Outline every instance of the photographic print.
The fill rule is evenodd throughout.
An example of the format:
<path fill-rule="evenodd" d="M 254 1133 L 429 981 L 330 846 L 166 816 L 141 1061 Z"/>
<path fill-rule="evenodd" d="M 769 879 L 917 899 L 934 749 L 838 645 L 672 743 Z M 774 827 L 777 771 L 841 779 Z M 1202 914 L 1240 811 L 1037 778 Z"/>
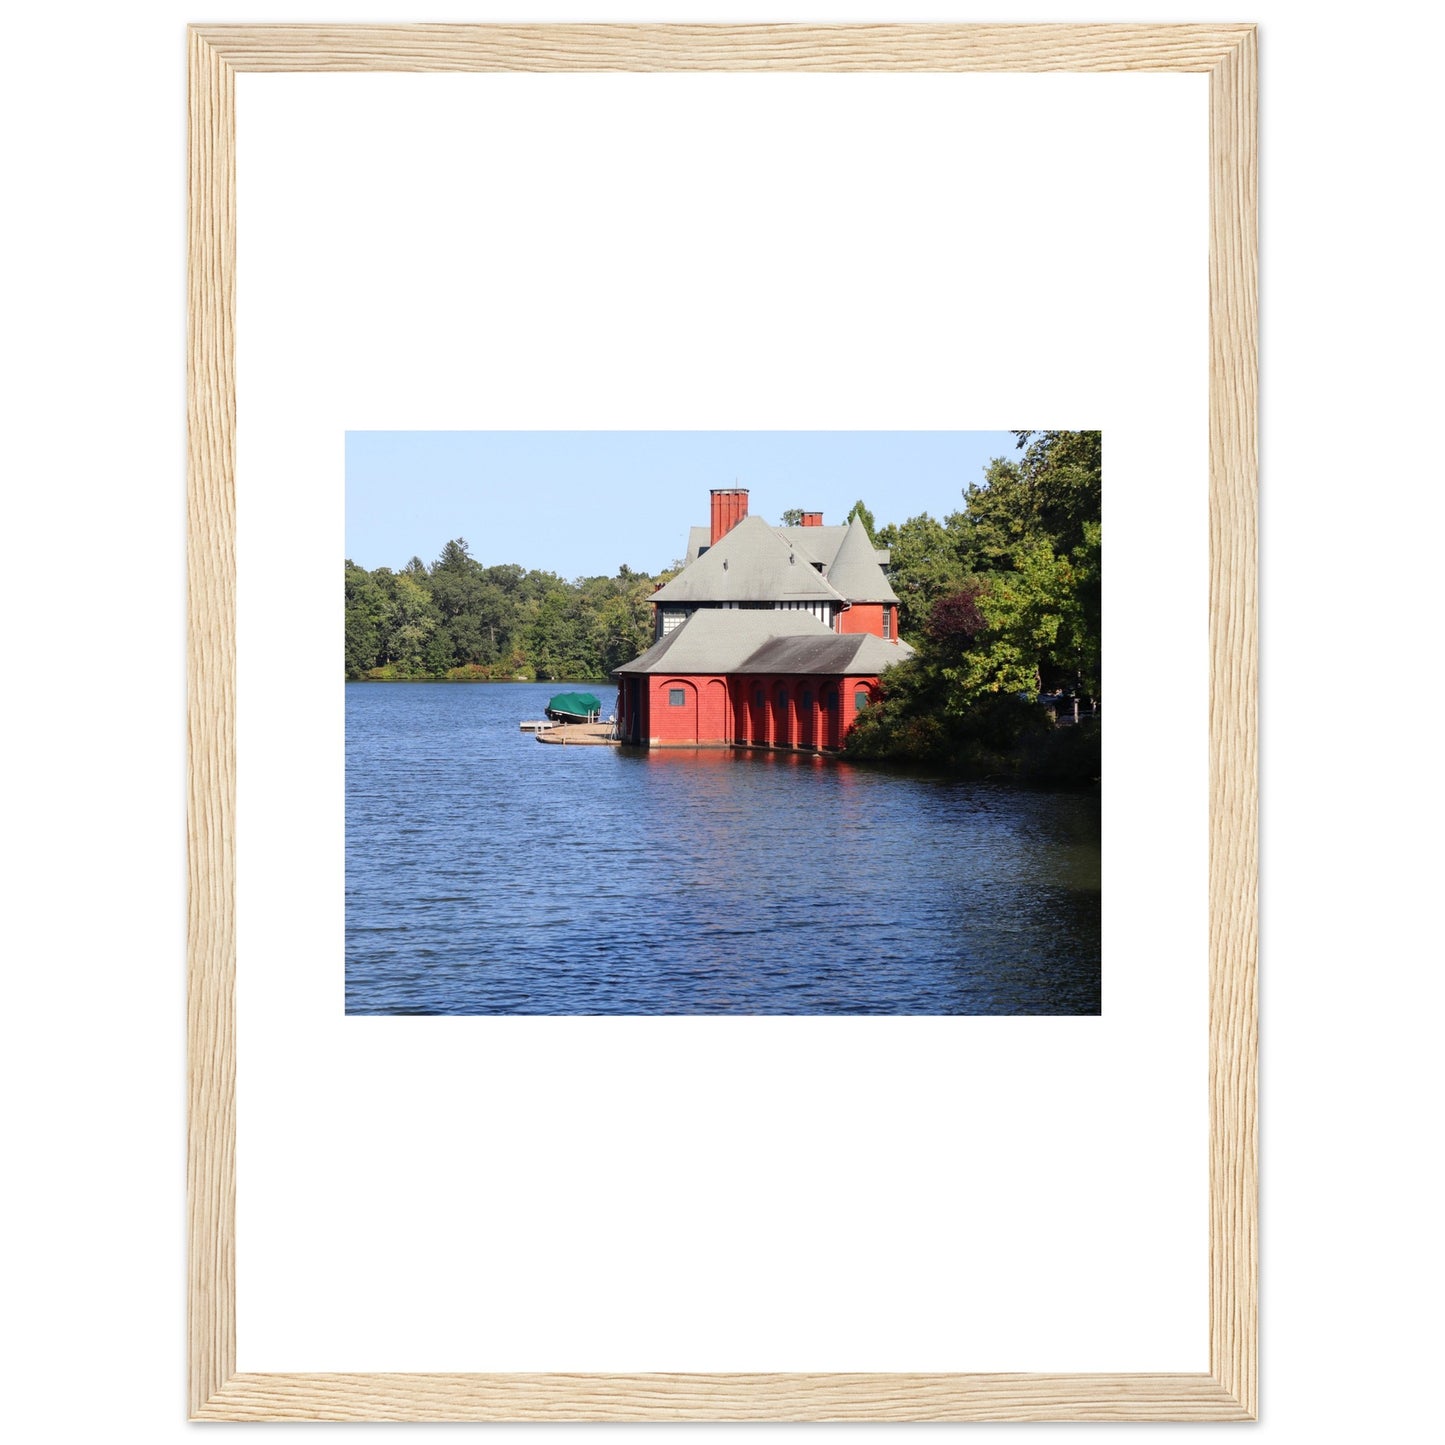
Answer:
<path fill-rule="evenodd" d="M 352 432 L 347 435 L 346 686 L 346 1011 L 355 1014 L 1096 1014 L 1100 1013 L 1100 624 L 1102 445 L 1097 431 L 903 433 Z"/>

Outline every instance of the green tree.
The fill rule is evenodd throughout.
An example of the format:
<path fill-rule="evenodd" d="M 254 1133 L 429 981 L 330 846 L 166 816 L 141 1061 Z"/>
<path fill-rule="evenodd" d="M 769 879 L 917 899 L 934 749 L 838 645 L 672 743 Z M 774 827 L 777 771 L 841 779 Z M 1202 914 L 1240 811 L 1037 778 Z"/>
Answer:
<path fill-rule="evenodd" d="M 877 538 L 877 529 L 873 514 L 860 499 L 855 502 L 848 515 L 848 522 L 856 515 L 861 519 L 870 539 Z"/>
<path fill-rule="evenodd" d="M 385 645 L 386 661 L 396 663 L 405 671 L 416 673 L 424 671 L 424 654 L 428 641 L 440 621 L 430 593 L 426 586 L 406 572 L 392 576 L 392 593 L 395 609 L 391 629 Z"/>
<path fill-rule="evenodd" d="M 881 702 L 865 710 L 848 747 L 859 755 L 912 757 L 952 766 L 1004 771 L 1030 756 L 1039 776 L 1098 777 L 1098 735 L 1095 727 L 1062 741 L 1033 701 L 1042 689 L 1062 688 L 1097 698 L 1100 678 L 1102 446 L 1098 432 L 1018 432 L 1020 456 L 990 461 L 982 482 L 965 488 L 963 509 L 940 523 L 926 515 L 881 530 L 876 537 L 892 551 L 891 581 L 900 598 L 900 631 L 918 648 L 916 658 L 887 672 Z"/>
<path fill-rule="evenodd" d="M 890 549 L 889 580 L 900 601 L 899 632 L 906 640 L 915 641 L 925 629 L 935 600 L 961 586 L 967 574 L 959 556 L 958 540 L 948 528 L 926 512 L 899 524 L 890 524 L 876 534 L 877 545 Z"/>
<path fill-rule="evenodd" d="M 370 572 L 348 559 L 345 564 L 345 669 L 347 678 L 358 678 L 379 664 L 384 638 L 389 634 L 394 614 L 394 607 L 386 589 L 379 585 Z"/>
<path fill-rule="evenodd" d="M 429 574 L 431 594 L 444 627 L 438 635 L 446 639 L 445 660 L 440 640 L 433 641 L 434 668 L 444 672 L 455 665 L 484 663 L 495 658 L 497 649 L 483 629 L 483 613 L 487 587 L 483 569 L 471 556 L 465 539 L 458 538 L 447 542 Z"/>
<path fill-rule="evenodd" d="M 1078 598 L 1077 573 L 1073 560 L 1056 555 L 1048 541 L 1040 537 L 1019 550 L 1015 571 L 996 574 L 978 584 L 977 607 L 982 625 L 970 633 L 960 629 L 943 638 L 935 631 L 927 656 L 947 684 L 946 706 L 953 713 L 963 713 L 988 695 L 1007 694 L 1036 698 L 1047 680 L 1062 672 L 1078 676 L 1082 668 L 1083 620 Z"/>
<path fill-rule="evenodd" d="M 971 571 L 1008 570 L 1016 547 L 1033 538 L 1043 536 L 1060 552 L 1069 553 L 1085 543 L 1085 525 L 1100 522 L 1102 493 L 1102 443 L 1100 432 L 1017 432 L 1022 458 L 995 458 L 987 467 L 983 484 L 970 484 L 965 490 L 965 508 L 960 518 L 963 552 Z"/>

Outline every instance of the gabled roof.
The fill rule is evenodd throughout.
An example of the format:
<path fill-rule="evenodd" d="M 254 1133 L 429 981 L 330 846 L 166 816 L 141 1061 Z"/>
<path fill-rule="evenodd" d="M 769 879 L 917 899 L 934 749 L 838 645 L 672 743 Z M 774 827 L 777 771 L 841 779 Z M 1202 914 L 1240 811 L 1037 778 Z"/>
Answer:
<path fill-rule="evenodd" d="M 650 598 L 655 603 L 692 604 L 710 602 L 841 600 L 841 594 L 813 568 L 809 556 L 792 546 L 759 516 L 745 517 L 723 537 Z"/>
<path fill-rule="evenodd" d="M 614 671 L 614 675 L 772 673 L 836 675 L 878 675 L 889 667 L 914 655 L 908 644 L 887 642 L 871 634 L 838 635 L 808 612 L 770 609 L 753 610 L 706 608 L 698 610 L 640 656 Z"/>
<path fill-rule="evenodd" d="M 876 559 L 876 551 L 862 521 L 855 515 L 828 571 L 828 582 L 852 602 L 898 602 L 897 598 Z"/>

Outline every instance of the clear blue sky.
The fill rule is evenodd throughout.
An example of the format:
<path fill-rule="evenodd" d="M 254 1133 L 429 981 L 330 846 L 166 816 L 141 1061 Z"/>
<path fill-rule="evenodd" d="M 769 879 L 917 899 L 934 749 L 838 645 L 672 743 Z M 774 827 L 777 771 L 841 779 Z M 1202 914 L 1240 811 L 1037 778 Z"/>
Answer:
<path fill-rule="evenodd" d="M 430 564 L 450 538 L 465 537 L 473 556 L 487 566 L 512 562 L 570 578 L 614 574 L 622 563 L 644 573 L 660 571 L 684 555 L 689 526 L 708 524 L 710 488 L 736 485 L 750 489 L 749 510 L 776 524 L 785 508 L 823 510 L 825 523 L 842 523 L 855 500 L 863 499 L 880 526 L 926 512 L 940 518 L 960 508 L 965 484 L 979 480 L 992 457 L 1016 454 L 1010 432 L 377 432 L 348 432 L 346 440 L 346 541 L 348 557 L 361 566 L 402 568 L 414 554 Z"/>

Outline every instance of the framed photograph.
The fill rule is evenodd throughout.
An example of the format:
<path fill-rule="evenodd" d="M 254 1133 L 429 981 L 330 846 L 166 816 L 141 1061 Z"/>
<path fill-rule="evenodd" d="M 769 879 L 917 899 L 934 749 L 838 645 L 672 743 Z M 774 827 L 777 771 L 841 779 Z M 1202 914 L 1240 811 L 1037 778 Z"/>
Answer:
<path fill-rule="evenodd" d="M 211 1420 L 1249 1420 L 1257 1417 L 1255 865 L 1256 36 L 1252 26 L 275 26 L 190 30 L 190 1415 Z"/>

